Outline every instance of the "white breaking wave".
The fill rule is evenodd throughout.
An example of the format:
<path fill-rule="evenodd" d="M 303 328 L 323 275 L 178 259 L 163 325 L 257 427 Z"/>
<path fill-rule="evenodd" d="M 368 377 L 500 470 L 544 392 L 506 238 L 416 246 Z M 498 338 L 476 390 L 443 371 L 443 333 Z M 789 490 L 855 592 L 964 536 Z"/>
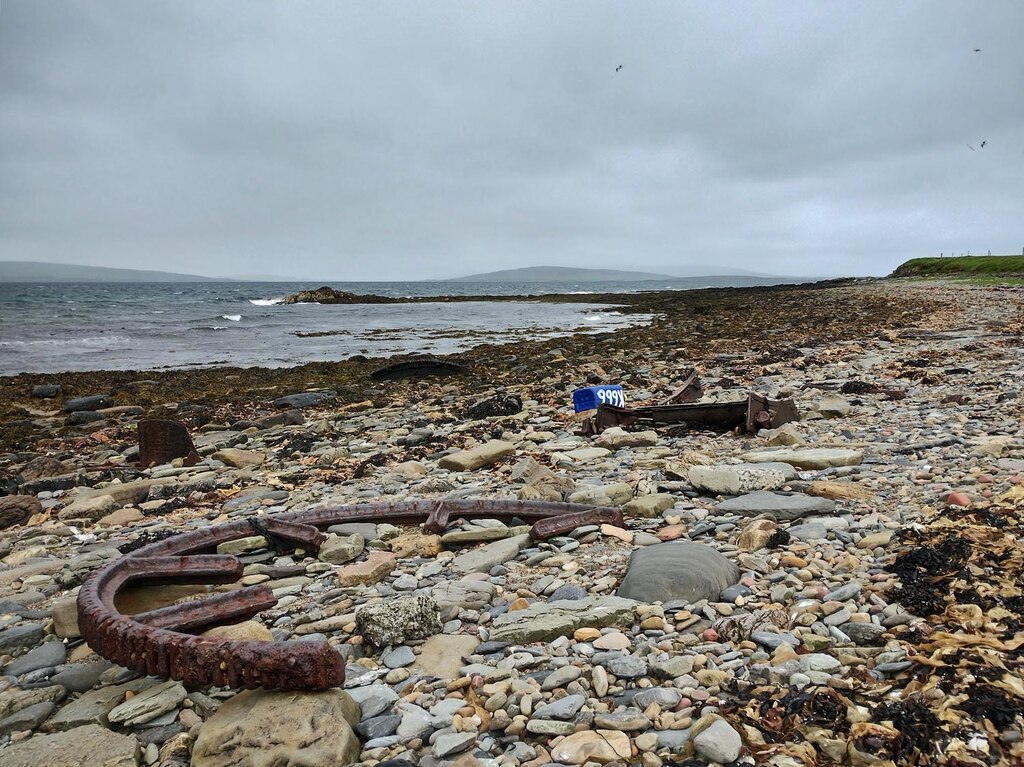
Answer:
<path fill-rule="evenodd" d="M 81 346 L 93 348 L 104 348 L 116 345 L 125 345 L 131 343 L 131 338 L 124 336 L 108 335 L 110 336 L 100 336 L 64 339 L 16 340 L 0 341 L 0 347 L 23 346 L 50 346 L 54 347 L 73 346 Z"/>
<path fill-rule="evenodd" d="M 272 306 L 277 305 L 283 302 L 284 298 L 272 298 L 268 299 L 249 299 L 249 303 L 258 306 Z"/>
<path fill-rule="evenodd" d="M 240 322 L 242 318 L 242 315 L 221 315 L 221 318 L 227 320 L 234 322 Z"/>

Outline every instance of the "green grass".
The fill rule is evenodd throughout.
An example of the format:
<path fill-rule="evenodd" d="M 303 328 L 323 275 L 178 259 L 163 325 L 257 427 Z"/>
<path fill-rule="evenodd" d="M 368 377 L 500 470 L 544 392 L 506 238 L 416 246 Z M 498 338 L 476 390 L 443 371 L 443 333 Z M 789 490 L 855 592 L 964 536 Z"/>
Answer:
<path fill-rule="evenodd" d="M 996 285 L 1005 286 L 1010 285 L 1017 286 L 1024 285 L 1024 275 L 996 275 L 979 274 L 975 275 L 951 276 L 949 279 L 956 282 L 975 285 Z"/>
<path fill-rule="evenodd" d="M 924 277 L 931 276 L 970 277 L 972 282 L 977 278 L 992 281 L 981 284 L 1002 284 L 1010 281 L 1006 277 L 1024 278 L 1024 256 L 969 256 L 944 258 L 938 257 L 912 259 L 900 265 L 893 273 L 893 277 Z"/>

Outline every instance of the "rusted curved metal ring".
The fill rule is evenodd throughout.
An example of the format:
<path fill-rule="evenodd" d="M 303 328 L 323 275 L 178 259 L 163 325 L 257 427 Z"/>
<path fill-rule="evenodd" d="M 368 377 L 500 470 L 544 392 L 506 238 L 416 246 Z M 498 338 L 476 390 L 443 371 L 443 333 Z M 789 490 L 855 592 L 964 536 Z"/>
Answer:
<path fill-rule="evenodd" d="M 197 686 L 208 685 L 289 690 L 319 690 L 341 685 L 344 680 L 344 660 L 327 641 L 268 642 L 221 639 L 187 633 L 215 625 L 248 619 L 278 602 L 266 586 L 255 586 L 130 616 L 122 614 L 114 604 L 119 591 L 129 585 L 234 583 L 242 576 L 243 565 L 235 556 L 214 554 L 218 545 L 253 534 L 249 517 L 185 533 L 142 547 L 92 574 L 81 587 L 77 600 L 80 630 L 88 645 L 100 655 L 127 668 Z M 340 523 L 364 521 L 424 524 L 429 532 L 443 532 L 449 518 L 515 518 L 536 523 L 530 532 L 536 540 L 564 533 L 584 524 L 623 524 L 620 510 L 550 502 L 490 500 L 417 501 L 373 503 L 281 513 L 259 517 L 259 527 L 265 534 L 316 553 L 325 537 L 320 529 Z"/>

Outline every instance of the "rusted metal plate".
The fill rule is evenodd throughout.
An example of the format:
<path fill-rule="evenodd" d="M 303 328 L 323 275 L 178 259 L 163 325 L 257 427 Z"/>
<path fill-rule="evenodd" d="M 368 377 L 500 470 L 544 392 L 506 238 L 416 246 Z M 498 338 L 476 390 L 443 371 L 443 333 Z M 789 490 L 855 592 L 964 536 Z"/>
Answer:
<path fill-rule="evenodd" d="M 686 424 L 689 428 L 725 431 L 741 427 L 751 434 L 762 428 L 774 428 L 800 417 L 792 399 L 772 400 L 751 392 L 746 400 L 722 403 L 698 403 L 655 405 L 624 408 L 601 404 L 593 418 L 583 426 L 586 434 L 598 434 L 612 426 L 627 428 L 636 424 L 655 425 Z"/>
<path fill-rule="evenodd" d="M 219 639 L 187 633 L 252 617 L 277 603 L 269 589 L 258 586 L 200 598 L 135 615 L 123 615 L 115 605 L 118 592 L 130 585 L 233 583 L 240 579 L 244 566 L 235 556 L 212 554 L 221 543 L 252 535 L 254 529 L 289 545 L 316 552 L 324 537 L 321 528 L 345 522 L 371 521 L 410 524 L 427 523 L 431 530 L 444 530 L 450 517 L 516 519 L 534 523 L 532 533 L 537 540 L 570 531 L 581 524 L 622 524 L 621 511 L 565 503 L 462 499 L 458 500 L 373 503 L 291 512 L 236 521 L 187 532 L 143 546 L 91 575 L 81 587 L 77 600 L 80 630 L 88 645 L 100 655 L 126 668 L 191 684 L 290 690 L 319 690 L 341 685 L 344 680 L 344 660 L 327 641 L 271 642 Z"/>
<path fill-rule="evenodd" d="M 771 429 L 799 419 L 799 414 L 793 399 L 787 399 L 774 401 L 755 393 L 750 393 L 748 400 L 748 405 L 745 426 L 747 433 L 756 434 L 759 429 Z"/>
<path fill-rule="evenodd" d="M 622 511 L 617 508 L 595 508 L 587 510 L 543 519 L 533 524 L 529 533 L 530 537 L 534 540 L 545 540 L 555 536 L 568 534 L 578 527 L 589 525 L 609 524 L 622 528 L 624 524 Z"/>
<path fill-rule="evenodd" d="M 181 457 L 187 466 L 195 465 L 201 460 L 184 424 L 176 421 L 157 419 L 147 419 L 139 422 L 138 428 L 139 450 L 139 465 L 143 468 L 167 463 Z"/>

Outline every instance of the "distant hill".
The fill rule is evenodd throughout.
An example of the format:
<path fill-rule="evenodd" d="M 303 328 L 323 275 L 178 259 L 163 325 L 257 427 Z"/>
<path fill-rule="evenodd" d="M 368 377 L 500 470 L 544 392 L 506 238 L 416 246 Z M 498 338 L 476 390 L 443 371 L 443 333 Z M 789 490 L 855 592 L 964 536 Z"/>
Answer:
<path fill-rule="evenodd" d="M 502 270 L 460 277 L 455 280 L 462 282 L 470 281 L 477 282 L 525 282 L 570 281 L 588 282 L 603 281 L 634 281 L 676 279 L 670 275 L 609 269 L 594 269 L 546 266 Z"/>
<path fill-rule="evenodd" d="M 777 275 L 763 273 L 740 269 L 702 264 L 681 264 L 673 269 L 677 274 L 659 273 L 610 269 L 596 269 L 550 266 L 527 267 L 477 274 L 457 278 L 453 281 L 495 282 L 587 282 L 610 281 L 614 282 L 686 279 L 696 277 L 726 277 L 739 276 L 777 279 Z"/>
<path fill-rule="evenodd" d="M 196 282 L 227 281 L 202 276 L 159 271 L 112 268 L 42 262 L 10 261 L 0 261 L 0 282 Z"/>

